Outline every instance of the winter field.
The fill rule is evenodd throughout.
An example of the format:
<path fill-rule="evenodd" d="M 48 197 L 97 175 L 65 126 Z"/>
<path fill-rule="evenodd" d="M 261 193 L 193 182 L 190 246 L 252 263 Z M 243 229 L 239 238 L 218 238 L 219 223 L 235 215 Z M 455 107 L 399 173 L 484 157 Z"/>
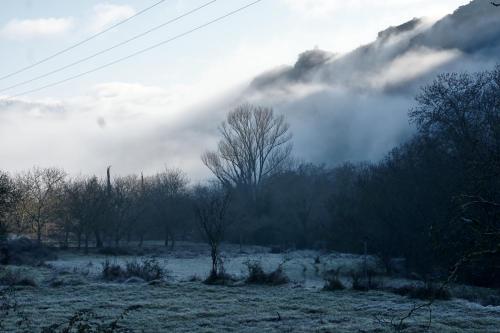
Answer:
<path fill-rule="evenodd" d="M 395 330 L 394 324 L 416 305 L 426 302 L 388 292 L 389 288 L 417 282 L 409 280 L 379 277 L 380 286 L 377 290 L 355 291 L 350 288 L 349 272 L 362 269 L 365 258 L 355 255 L 309 251 L 296 251 L 285 253 L 271 253 L 267 247 L 245 247 L 241 253 L 238 246 L 224 246 L 226 272 L 240 279 L 228 286 L 206 285 L 202 281 L 210 270 L 210 259 L 207 246 L 196 244 L 180 243 L 173 252 L 150 244 L 133 255 L 115 256 L 92 253 L 86 256 L 75 251 L 59 251 L 57 260 L 48 261 L 41 267 L 22 266 L 8 269 L 20 271 L 20 275 L 32 278 L 37 286 L 14 286 L 9 301 L 16 304 L 16 310 L 3 315 L 4 332 L 35 332 L 54 324 L 67 325 L 70 318 L 80 311 L 89 309 L 93 311 L 88 320 L 93 322 L 110 323 L 116 320 L 117 331 L 150 332 L 389 332 Z M 429 308 L 421 309 L 403 323 L 404 332 L 430 331 L 435 332 L 500 332 L 500 306 L 482 304 L 469 295 L 493 294 L 498 292 L 454 286 L 456 292 L 451 300 L 437 301 Z M 148 282 L 135 277 L 123 281 L 107 281 L 102 278 L 102 265 L 106 261 L 118 264 L 150 258 L 157 260 L 167 272 L 165 279 Z M 244 284 L 248 261 L 260 261 L 265 271 L 275 270 L 281 263 L 290 283 L 278 286 Z M 323 291 L 324 273 L 341 267 L 345 290 Z M 367 265 L 375 270 L 380 268 L 374 258 L 367 258 Z"/>

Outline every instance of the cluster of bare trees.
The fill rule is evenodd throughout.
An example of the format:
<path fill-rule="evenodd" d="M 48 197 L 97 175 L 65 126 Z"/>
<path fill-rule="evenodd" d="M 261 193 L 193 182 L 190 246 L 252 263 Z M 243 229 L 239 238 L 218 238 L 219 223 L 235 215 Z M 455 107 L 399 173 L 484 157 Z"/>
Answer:
<path fill-rule="evenodd" d="M 145 235 L 162 233 L 166 243 L 168 239 L 174 239 L 174 233 L 185 219 L 189 220 L 190 216 L 183 201 L 187 196 L 187 177 L 179 170 L 168 169 L 151 177 L 139 177 L 135 175 L 112 178 L 109 167 L 106 178 L 102 179 L 95 176 L 71 178 L 62 170 L 54 168 L 43 168 L 35 167 L 30 170 L 11 177 L 5 174 L 0 174 L 0 208 L 3 230 L 15 234 L 30 235 L 40 243 L 44 241 L 57 241 L 62 246 L 69 246 L 72 240 L 78 248 L 83 247 L 87 250 L 90 245 L 101 246 L 118 246 L 124 241 L 138 240 L 142 244 Z"/>

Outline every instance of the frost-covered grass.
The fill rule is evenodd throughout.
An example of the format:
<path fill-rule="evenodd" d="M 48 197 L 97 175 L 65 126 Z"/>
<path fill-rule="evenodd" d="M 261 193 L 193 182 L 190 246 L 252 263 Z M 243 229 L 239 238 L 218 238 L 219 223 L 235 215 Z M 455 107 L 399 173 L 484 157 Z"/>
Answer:
<path fill-rule="evenodd" d="M 313 251 L 303 251 L 284 254 L 271 254 L 260 248 L 245 249 L 245 253 L 239 253 L 237 247 L 226 249 L 226 269 L 232 274 L 245 274 L 247 270 L 245 264 L 247 260 L 260 260 L 265 271 L 272 271 L 282 262 L 285 271 L 292 281 L 288 285 L 277 286 L 247 285 L 243 283 L 230 286 L 210 286 L 196 280 L 188 281 L 193 276 L 206 277 L 210 267 L 210 260 L 203 247 L 191 251 L 187 245 L 177 251 L 157 253 L 156 258 L 171 273 L 164 283 L 138 283 L 130 284 L 105 281 L 99 277 L 100 262 L 111 258 L 98 255 L 83 256 L 74 252 L 61 253 L 58 261 L 50 263 L 49 267 L 23 267 L 27 274 L 34 277 L 37 283 L 37 288 L 23 286 L 15 287 L 16 301 L 23 317 L 29 318 L 30 325 L 29 332 L 38 332 L 40 327 L 66 322 L 76 311 L 91 308 L 103 322 L 114 320 L 129 306 L 137 306 L 136 310 L 129 313 L 120 323 L 124 326 L 137 332 L 362 332 L 391 332 L 391 327 L 383 323 L 407 313 L 419 300 L 381 291 L 356 292 L 348 288 L 331 292 L 322 290 L 324 283 L 321 277 L 322 272 L 341 266 L 348 270 L 356 269 L 363 259 L 353 255 L 321 254 L 319 265 L 315 259 L 318 253 Z M 432 308 L 432 332 L 500 332 L 500 306 L 485 306 L 459 299 L 447 301 L 436 301 Z M 409 326 L 404 332 L 419 332 L 427 328 L 429 312 L 424 310 L 416 313 L 408 322 Z M 6 332 L 16 332 L 16 322 L 19 316 L 11 313 L 6 320 Z M 118 257 L 111 260 L 124 261 L 142 258 Z"/>
<path fill-rule="evenodd" d="M 92 282 L 81 286 L 64 286 L 59 288 L 17 289 L 17 299 L 26 316 L 31 319 L 33 328 L 63 322 L 79 309 L 92 309 L 106 320 L 111 320 L 122 312 L 127 306 L 136 305 L 142 306 L 125 318 L 122 324 L 134 330 L 148 332 L 220 332 L 224 331 L 243 332 L 354 332 L 375 330 L 390 331 L 389 327 L 382 325 L 375 320 L 375 316 L 380 315 L 390 318 L 395 315 L 403 315 L 413 304 L 412 300 L 392 294 L 372 291 L 364 293 L 349 291 L 325 292 L 303 288 L 251 286 L 231 287 L 209 286 L 199 283 L 184 282 L 160 286 L 142 285 L 108 284 Z M 432 332 L 497 332 L 500 325 L 500 308 L 484 307 L 463 301 L 438 301 L 433 308 L 433 319 Z M 409 332 L 417 332 L 427 325 L 427 312 L 422 311 L 409 321 Z"/>

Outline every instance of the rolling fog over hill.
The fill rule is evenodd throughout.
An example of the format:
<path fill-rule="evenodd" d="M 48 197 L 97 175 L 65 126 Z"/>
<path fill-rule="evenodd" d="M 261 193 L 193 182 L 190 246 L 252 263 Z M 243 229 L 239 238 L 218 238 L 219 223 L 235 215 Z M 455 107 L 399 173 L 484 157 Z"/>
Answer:
<path fill-rule="evenodd" d="M 249 82 L 240 81 L 227 92 L 219 91 L 198 101 L 192 101 L 189 96 L 199 94 L 195 91 L 175 95 L 161 88 L 127 83 L 107 83 L 96 86 L 88 95 L 61 100 L 31 101 L 23 99 L 1 100 L 1 135 L 5 140 L 19 132 L 17 144 L 23 151 L 2 147 L 0 154 L 8 170 L 14 171 L 34 164 L 63 167 L 73 173 L 102 173 L 107 165 L 115 165 L 118 173 L 144 172 L 151 173 L 165 165 L 182 166 L 194 180 L 205 178 L 209 175 L 198 159 L 204 150 L 216 144 L 216 127 L 228 110 L 245 101 L 274 107 L 278 113 L 286 114 L 294 133 L 295 155 L 307 161 L 332 165 L 348 161 L 375 161 L 411 135 L 412 129 L 408 122 L 407 112 L 414 104 L 414 96 L 422 84 L 431 82 L 438 72 L 493 69 L 498 57 L 500 27 L 497 23 L 497 13 L 491 10 L 489 1 L 473 1 L 434 23 L 426 19 L 418 19 L 381 31 L 375 41 L 346 54 L 335 54 L 335 50 L 312 50 L 303 52 L 294 66 L 282 66 L 257 76 Z M 45 146 L 58 146 L 56 150 L 45 151 Z M 77 155 L 70 153 L 77 145 L 80 151 Z"/>
<path fill-rule="evenodd" d="M 274 105 L 281 112 L 287 115 L 294 129 L 296 149 L 299 155 L 312 162 L 322 162 L 326 155 L 330 163 L 350 161 L 377 160 L 398 144 L 406 140 L 412 132 L 407 115 L 408 109 L 415 104 L 414 96 L 423 84 L 431 82 L 439 72 L 479 71 L 493 68 L 497 62 L 500 49 L 500 27 L 498 23 L 498 15 L 487 1 L 473 1 L 433 24 L 423 19 L 416 19 L 380 32 L 376 41 L 344 55 L 337 55 L 321 50 L 308 51 L 302 54 L 294 66 L 285 66 L 256 77 L 243 96 L 253 102 Z"/>

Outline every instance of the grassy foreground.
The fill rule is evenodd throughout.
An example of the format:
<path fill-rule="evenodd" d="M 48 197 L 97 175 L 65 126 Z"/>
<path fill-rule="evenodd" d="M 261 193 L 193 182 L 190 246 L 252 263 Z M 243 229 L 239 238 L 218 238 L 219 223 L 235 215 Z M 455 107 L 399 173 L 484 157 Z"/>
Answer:
<path fill-rule="evenodd" d="M 378 291 L 358 292 L 350 290 L 331 292 L 286 286 L 279 287 L 251 286 L 226 287 L 222 286 L 208 286 L 198 282 L 164 283 L 153 285 L 143 283 L 135 284 L 105 283 L 90 280 L 78 285 L 65 285 L 54 287 L 16 287 L 15 296 L 23 317 L 30 321 L 28 331 L 37 332 L 41 327 L 65 322 L 78 310 L 91 309 L 98 315 L 97 320 L 110 321 L 116 318 L 129 306 L 137 307 L 119 322 L 119 326 L 138 332 L 389 332 L 393 329 L 383 321 L 403 314 L 414 305 L 414 301 L 397 295 Z M 432 332 L 498 332 L 500 328 L 500 307 L 486 307 L 461 300 L 437 301 L 432 309 Z M 404 332 L 420 332 L 427 328 L 429 313 L 422 310 L 408 321 L 409 326 Z M 23 331 L 15 325 L 21 316 L 17 314 L 6 321 L 6 332 Z"/>

